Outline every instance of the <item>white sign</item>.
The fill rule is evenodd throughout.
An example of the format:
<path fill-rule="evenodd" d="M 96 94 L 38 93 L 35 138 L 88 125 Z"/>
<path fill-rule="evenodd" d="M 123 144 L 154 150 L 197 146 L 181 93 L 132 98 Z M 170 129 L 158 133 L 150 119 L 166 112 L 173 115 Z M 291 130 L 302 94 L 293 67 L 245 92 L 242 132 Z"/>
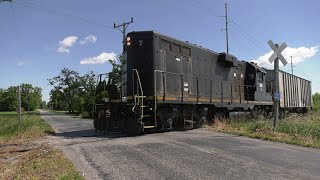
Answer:
<path fill-rule="evenodd" d="M 282 63 L 285 67 L 287 63 L 287 62 L 284 57 L 283 57 L 281 53 L 287 46 L 285 43 L 282 43 L 280 47 L 278 47 L 271 41 L 273 40 L 269 40 L 268 43 L 270 47 L 271 47 L 274 52 L 269 59 L 268 59 L 271 64 L 276 58 L 280 58 L 279 59 Z"/>

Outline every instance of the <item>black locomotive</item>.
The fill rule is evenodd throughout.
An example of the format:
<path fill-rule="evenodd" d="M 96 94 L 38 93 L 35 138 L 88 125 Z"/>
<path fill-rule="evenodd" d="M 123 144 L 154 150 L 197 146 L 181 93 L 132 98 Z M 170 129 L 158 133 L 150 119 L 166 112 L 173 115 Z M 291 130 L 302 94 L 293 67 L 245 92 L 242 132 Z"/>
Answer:
<path fill-rule="evenodd" d="M 211 50 L 152 31 L 130 32 L 125 38 L 126 60 L 122 68 L 122 82 L 120 88 L 113 85 L 110 76 L 108 82 L 100 80 L 97 93 L 106 91 L 107 97 L 97 96 L 99 100 L 104 99 L 96 104 L 96 114 L 94 125 L 97 130 L 106 130 L 117 129 L 132 134 L 138 134 L 147 130 L 159 130 L 164 131 L 174 129 L 187 129 L 199 127 L 205 122 L 221 116 L 228 116 L 229 112 L 248 111 L 268 115 L 272 114 L 273 96 L 273 72 L 262 68 L 253 63 L 238 60 L 235 56 L 225 53 L 218 53 Z M 281 95 L 280 106 L 282 110 L 305 110 L 312 105 L 311 98 L 311 82 L 281 71 L 280 89 Z M 111 96 L 118 89 L 122 91 L 115 96 Z"/>

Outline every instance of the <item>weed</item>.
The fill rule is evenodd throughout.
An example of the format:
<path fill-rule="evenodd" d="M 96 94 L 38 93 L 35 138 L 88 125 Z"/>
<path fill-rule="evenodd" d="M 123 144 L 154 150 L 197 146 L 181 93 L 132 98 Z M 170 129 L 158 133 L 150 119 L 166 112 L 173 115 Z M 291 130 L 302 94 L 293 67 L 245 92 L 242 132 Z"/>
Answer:
<path fill-rule="evenodd" d="M 242 135 L 254 138 L 280 142 L 291 144 L 300 145 L 310 147 L 320 147 L 320 112 L 313 112 L 304 115 L 298 114 L 292 114 L 288 117 L 281 119 L 275 131 L 273 131 L 272 124 L 273 119 L 251 119 L 247 118 L 237 119 L 231 119 L 227 121 L 224 120 L 216 121 L 212 126 L 213 129 L 220 132 L 230 133 L 242 136 Z"/>

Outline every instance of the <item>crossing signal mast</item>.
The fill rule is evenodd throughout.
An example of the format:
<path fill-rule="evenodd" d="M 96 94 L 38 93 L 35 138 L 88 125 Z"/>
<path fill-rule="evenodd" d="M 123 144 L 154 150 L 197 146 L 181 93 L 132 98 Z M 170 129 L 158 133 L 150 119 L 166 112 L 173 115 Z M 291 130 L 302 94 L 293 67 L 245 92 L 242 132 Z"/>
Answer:
<path fill-rule="evenodd" d="M 276 127 L 278 122 L 279 116 L 279 110 L 281 94 L 280 95 L 279 80 L 279 60 L 281 61 L 284 66 L 286 66 L 287 62 L 286 60 L 281 53 L 287 46 L 285 43 L 282 43 L 280 47 L 278 44 L 273 44 L 272 40 L 269 40 L 268 43 L 274 52 L 269 59 L 268 59 L 270 63 L 274 62 L 274 88 L 275 86 L 274 95 L 274 116 L 273 129 L 274 131 Z"/>

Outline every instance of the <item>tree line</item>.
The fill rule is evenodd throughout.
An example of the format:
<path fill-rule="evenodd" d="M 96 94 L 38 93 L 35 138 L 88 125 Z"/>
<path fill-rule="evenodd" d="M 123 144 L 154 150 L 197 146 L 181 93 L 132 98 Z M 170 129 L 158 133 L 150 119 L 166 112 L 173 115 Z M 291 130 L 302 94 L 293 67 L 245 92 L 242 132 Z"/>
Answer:
<path fill-rule="evenodd" d="M 66 110 L 70 113 L 79 112 L 79 113 L 84 112 L 91 112 L 93 108 L 94 104 L 93 97 L 94 97 L 96 82 L 96 77 L 95 72 L 91 71 L 82 76 L 80 76 L 78 72 L 65 68 L 61 70 L 60 75 L 59 75 L 48 80 L 50 84 L 54 87 L 50 92 L 50 98 L 49 105 L 51 109 L 56 110 Z"/>
<path fill-rule="evenodd" d="M 318 93 L 316 93 L 312 96 L 313 102 L 313 109 L 316 110 L 320 110 L 320 93 L 316 92 Z"/>
<path fill-rule="evenodd" d="M 31 84 L 24 83 L 20 85 L 21 99 L 21 106 L 24 110 L 28 110 L 29 107 L 30 112 L 39 108 L 43 108 L 42 97 L 42 89 L 39 87 L 33 87 L 32 84 Z M 16 86 L 10 86 L 10 87 L 6 89 L 1 89 L 0 87 L 0 111 L 17 111 L 18 107 L 18 87 Z"/>
<path fill-rule="evenodd" d="M 97 75 L 92 71 L 89 72 L 83 75 L 81 75 L 77 72 L 68 68 L 63 68 L 60 72 L 58 76 L 48 79 L 49 83 L 53 88 L 50 92 L 50 100 L 48 104 L 49 107 L 54 110 L 67 111 L 70 113 L 82 113 L 82 116 L 87 117 L 93 117 L 93 110 L 95 105 L 96 99 L 101 99 L 100 95 L 95 96 L 96 92 L 97 80 Z M 120 57 L 115 61 L 108 60 L 112 66 L 112 70 L 109 74 L 108 81 L 112 81 L 113 84 L 120 85 L 121 81 L 121 69 L 122 57 Z"/>

